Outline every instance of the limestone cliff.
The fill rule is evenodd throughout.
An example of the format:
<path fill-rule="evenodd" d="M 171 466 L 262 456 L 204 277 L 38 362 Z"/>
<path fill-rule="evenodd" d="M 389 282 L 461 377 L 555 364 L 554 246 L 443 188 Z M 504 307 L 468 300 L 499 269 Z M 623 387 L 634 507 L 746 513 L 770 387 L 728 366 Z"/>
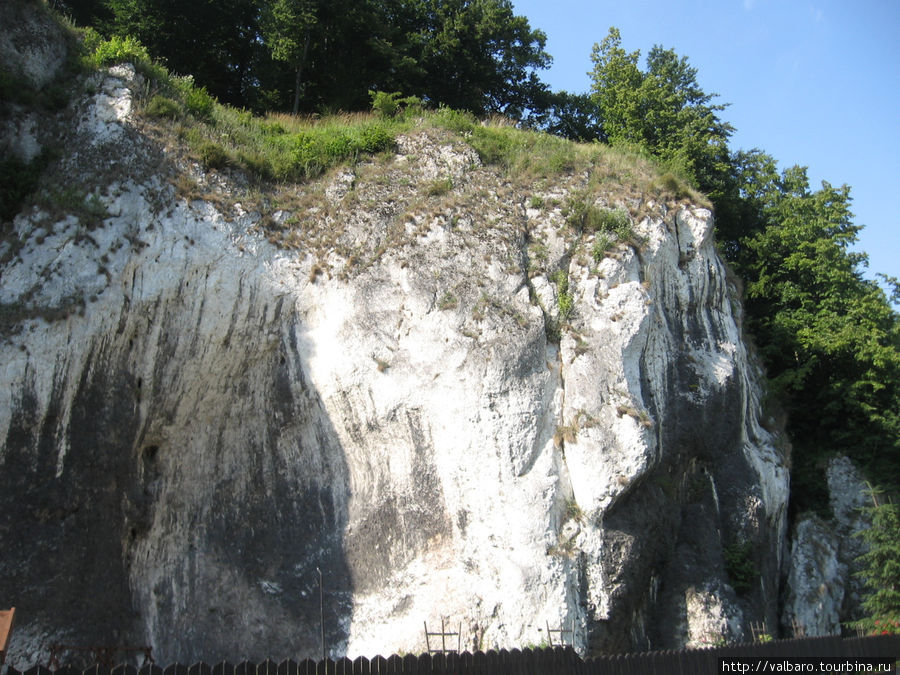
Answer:
<path fill-rule="evenodd" d="M 532 184 L 508 181 L 454 134 L 425 128 L 400 137 L 394 153 L 333 172 L 321 180 L 280 189 L 288 207 L 270 210 L 250 200 L 239 175 L 203 171 L 144 129 L 132 103 L 141 83 L 131 68 L 119 67 L 93 78 L 87 95 L 65 112 L 78 121 L 47 140 L 63 150 L 58 175 L 89 176 L 91 211 L 32 208 L 16 217 L 13 237 L 2 243 L 0 435 L 0 600 L 17 607 L 19 624 L 11 658 L 21 666 L 45 658 L 49 644 L 150 643 L 158 661 L 315 655 L 319 648 L 319 576 L 324 579 L 326 642 L 334 655 L 423 650 L 423 624 L 461 626 L 465 648 L 536 644 L 546 640 L 545 627 L 573 626 L 581 652 L 698 645 L 749 636 L 750 620 L 776 625 L 788 486 L 784 459 L 761 421 L 757 376 L 742 339 L 739 295 L 713 245 L 711 212 L 695 206 L 630 195 L 627 184 L 599 191 L 577 172 Z M 562 209 L 574 194 L 599 207 L 627 208 L 635 237 L 593 258 L 594 234 L 572 232 Z M 751 581 L 738 585 L 723 553 L 740 549 L 756 571 Z"/>
<path fill-rule="evenodd" d="M 811 636 L 840 634 L 842 624 L 862 618 L 861 603 L 863 584 L 859 575 L 863 568 L 857 558 L 868 550 L 858 533 L 872 526 L 864 510 L 867 505 L 866 491 L 868 487 L 859 469 L 846 457 L 836 457 L 829 460 L 826 471 L 830 516 L 827 521 L 815 514 L 805 514 L 799 517 L 794 527 L 784 610 L 784 623 L 788 625 L 799 624 L 805 634 Z"/>

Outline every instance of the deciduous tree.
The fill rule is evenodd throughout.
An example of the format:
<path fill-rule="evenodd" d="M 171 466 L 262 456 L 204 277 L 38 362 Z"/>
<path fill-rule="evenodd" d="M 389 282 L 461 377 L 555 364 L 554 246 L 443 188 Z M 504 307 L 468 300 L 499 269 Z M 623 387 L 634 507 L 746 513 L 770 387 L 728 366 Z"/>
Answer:
<path fill-rule="evenodd" d="M 275 60 L 285 62 L 293 69 L 295 77 L 294 86 L 293 113 L 297 115 L 301 93 L 303 69 L 307 59 L 312 32 L 318 23 L 316 3 L 312 0 L 270 0 L 264 8 L 261 26 L 264 41 Z"/>
<path fill-rule="evenodd" d="M 853 223 L 848 185 L 836 188 L 824 181 L 819 190 L 810 190 L 805 168 L 793 166 L 772 182 L 769 164 L 762 164 L 763 176 L 748 184 L 745 198 L 756 208 L 754 230 L 741 239 L 734 261 L 744 279 L 748 325 L 766 366 L 771 388 L 787 408 L 789 430 L 794 447 L 794 495 L 797 507 L 810 508 L 824 501 L 820 463 L 828 453 L 848 454 L 885 484 L 897 484 L 900 452 L 900 321 L 879 284 L 862 276 L 866 256 L 853 250 L 860 227 Z"/>
<path fill-rule="evenodd" d="M 532 29 L 525 17 L 514 15 L 510 0 L 428 0 L 424 5 L 424 22 L 415 41 L 422 49 L 420 59 L 428 78 L 422 84 L 422 91 L 416 93 L 454 108 L 469 110 L 477 114 L 495 112 L 518 118 L 547 90 L 534 71 L 547 67 L 551 59 L 545 51 L 546 36 L 542 31 Z"/>
<path fill-rule="evenodd" d="M 686 57 L 678 57 L 674 51 L 655 46 L 648 53 L 646 71 L 639 69 L 640 51 L 626 52 L 621 45 L 621 37 L 617 28 L 610 28 L 608 35 L 593 48 L 592 93 L 603 121 L 605 135 L 614 144 L 634 144 L 691 177 L 699 187 L 710 192 L 720 190 L 728 170 L 728 140 L 734 128 L 719 119 L 718 114 L 726 106 L 710 103 L 717 95 L 705 93 L 697 83 L 697 70 L 690 66 Z"/>
<path fill-rule="evenodd" d="M 900 634 L 900 508 L 873 490 L 871 494 L 874 505 L 866 509 L 871 520 L 871 527 L 859 533 L 868 546 L 868 551 L 857 560 L 864 565 L 859 575 L 863 580 L 866 590 L 862 605 L 867 616 L 853 623 L 853 627 L 859 628 L 873 634 Z"/>
<path fill-rule="evenodd" d="M 102 27 L 106 33 L 135 37 L 146 46 L 152 56 L 163 61 L 170 71 L 180 75 L 192 75 L 198 84 L 205 87 L 221 101 L 244 106 L 249 88 L 256 86 L 254 74 L 262 47 L 259 37 L 258 22 L 259 0 L 195 0 L 191 2 L 174 2 L 170 0 L 105 0 L 112 17 L 108 24 Z"/>

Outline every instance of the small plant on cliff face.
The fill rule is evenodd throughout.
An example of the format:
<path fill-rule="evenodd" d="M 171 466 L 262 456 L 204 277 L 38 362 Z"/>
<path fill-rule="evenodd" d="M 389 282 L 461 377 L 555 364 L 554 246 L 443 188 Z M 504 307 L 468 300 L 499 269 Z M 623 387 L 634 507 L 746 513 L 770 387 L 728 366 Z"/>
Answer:
<path fill-rule="evenodd" d="M 563 270 L 559 270 L 552 275 L 551 279 L 556 283 L 557 289 L 557 301 L 559 322 L 564 323 L 570 317 L 574 307 L 574 297 L 569 290 L 569 282 L 567 273 Z"/>
<path fill-rule="evenodd" d="M 207 169 L 220 169 L 225 167 L 228 163 L 228 154 L 222 146 L 211 141 L 203 141 L 197 151 L 200 156 L 200 160 Z"/>
<path fill-rule="evenodd" d="M 620 404 L 616 406 L 616 413 L 618 417 L 621 417 L 627 415 L 635 419 L 642 427 L 649 428 L 654 425 L 648 411 L 631 404 Z"/>
<path fill-rule="evenodd" d="M 583 521 L 584 516 L 584 512 L 573 497 L 566 501 L 565 518 L 567 520 Z"/>
<path fill-rule="evenodd" d="M 601 233 L 607 235 L 614 235 L 619 240 L 636 245 L 640 243 L 640 239 L 634 231 L 628 212 L 621 208 L 611 209 L 598 207 L 590 202 L 582 195 L 575 195 L 570 198 L 563 211 L 567 225 L 577 232 L 592 233 Z"/>
<path fill-rule="evenodd" d="M 158 94 L 153 96 L 145 107 L 144 112 L 151 117 L 174 119 L 178 118 L 181 113 L 181 109 L 177 102 L 170 98 Z"/>
<path fill-rule="evenodd" d="M 198 153 L 202 162 L 207 169 L 220 169 L 225 167 L 229 161 L 229 156 L 223 147 L 215 142 L 207 141 L 203 141 L 198 148 Z"/>
<path fill-rule="evenodd" d="M 556 447 L 562 447 L 564 443 L 575 443 L 577 440 L 578 427 L 574 424 L 567 425 L 561 425 L 557 427 L 554 436 L 554 443 Z"/>
<path fill-rule="evenodd" d="M 554 319 L 548 315 L 545 314 L 545 333 L 548 342 L 558 344 L 561 342 L 562 334 L 562 328 L 559 321 Z"/>
<path fill-rule="evenodd" d="M 624 239 L 631 229 L 630 219 L 627 212 L 622 209 L 602 209 L 597 215 L 592 223 L 594 230 L 610 233 L 614 233 L 619 237 Z"/>
<path fill-rule="evenodd" d="M 450 192 L 453 188 L 453 180 L 449 177 L 446 177 L 432 181 L 428 184 L 425 190 L 425 194 L 429 196 L 440 196 Z"/>
<path fill-rule="evenodd" d="M 457 308 L 459 304 L 458 299 L 449 291 L 444 294 L 439 303 L 437 307 L 441 310 L 449 310 Z"/>
<path fill-rule="evenodd" d="M 666 172 L 659 180 L 657 186 L 660 191 L 670 194 L 676 200 L 691 199 L 696 197 L 697 195 L 684 178 L 672 172 Z"/>
<path fill-rule="evenodd" d="M 97 66 L 105 66 L 128 62 L 136 65 L 151 62 L 148 51 L 138 40 L 131 36 L 113 36 L 94 45 L 90 61 Z"/>
<path fill-rule="evenodd" d="M 594 205 L 590 203 L 583 197 L 577 195 L 570 198 L 563 209 L 562 213 L 566 219 L 566 224 L 574 230 L 578 232 L 590 232 L 599 229 L 598 225 L 600 217 L 600 210 Z"/>
<path fill-rule="evenodd" d="M 752 556 L 753 552 L 753 542 L 735 542 L 725 547 L 723 551 L 726 572 L 735 591 L 740 595 L 746 594 L 752 587 L 753 579 L 757 574 Z"/>
<path fill-rule="evenodd" d="M 63 188 L 51 188 L 41 191 L 37 198 L 39 205 L 53 213 L 64 213 L 76 215 L 82 223 L 89 231 L 102 224 L 103 220 L 109 216 L 107 209 L 102 200 L 95 194 L 89 194 L 74 184 Z"/>
<path fill-rule="evenodd" d="M 208 92 L 205 87 L 197 87 L 193 85 L 193 80 L 185 78 L 183 98 L 186 110 L 200 120 L 211 120 L 214 109 L 215 100 Z"/>
<path fill-rule="evenodd" d="M 544 263 L 548 260 L 549 255 L 549 251 L 546 245 L 542 242 L 535 242 L 529 245 L 528 250 L 531 258 L 537 262 Z"/>
<path fill-rule="evenodd" d="M 605 234 L 598 234 L 595 239 L 592 249 L 592 256 L 595 262 L 599 264 L 606 256 L 608 252 L 614 248 L 615 244 L 609 236 Z"/>

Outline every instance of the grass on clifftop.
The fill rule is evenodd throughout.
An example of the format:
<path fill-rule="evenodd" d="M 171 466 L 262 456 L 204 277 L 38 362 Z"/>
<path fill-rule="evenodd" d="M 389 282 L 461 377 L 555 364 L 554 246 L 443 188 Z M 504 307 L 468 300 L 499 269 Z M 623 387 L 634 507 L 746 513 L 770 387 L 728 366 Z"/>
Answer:
<path fill-rule="evenodd" d="M 140 115 L 155 128 L 182 141 L 190 156 L 208 169 L 239 169 L 255 180 L 291 183 L 314 179 L 335 166 L 354 164 L 362 158 L 392 151 L 399 135 L 421 129 L 440 129 L 472 146 L 484 164 L 501 168 L 509 179 L 523 184 L 574 172 L 590 176 L 592 184 L 609 192 L 621 191 L 622 196 L 645 196 L 664 201 L 687 199 L 702 205 L 708 202 L 682 178 L 662 170 L 653 160 L 638 153 L 598 144 L 579 144 L 544 133 L 515 128 L 506 120 L 480 120 L 469 114 L 444 108 L 427 110 L 413 97 L 401 99 L 398 94 L 373 93 L 373 112 L 299 117 L 276 113 L 262 117 L 218 103 L 203 87 L 197 87 L 192 78 L 173 75 L 151 59 L 146 49 L 132 37 L 104 39 L 93 28 L 80 29 L 58 19 L 71 36 L 70 61 L 84 72 L 131 62 L 146 82 L 137 102 Z M 28 177 L 14 194 L 4 195 L 4 218 L 9 219 L 28 198 L 21 195 L 37 183 L 32 174 L 17 165 L 3 166 L 3 173 Z M 14 81 L 14 75 L 3 72 L 0 84 Z"/>
<path fill-rule="evenodd" d="M 114 38 L 104 41 L 88 29 L 83 40 L 91 63 L 98 67 L 131 61 L 150 84 L 142 103 L 143 114 L 158 121 L 170 123 L 179 137 L 186 141 L 195 156 L 208 168 L 238 167 L 261 179 L 290 182 L 313 179 L 334 166 L 355 163 L 358 159 L 393 149 L 397 135 L 419 128 L 443 129 L 465 140 L 478 154 L 484 164 L 501 167 L 510 178 L 528 181 L 568 173 L 589 171 L 595 185 L 618 183 L 667 200 L 688 199 L 704 205 L 709 202 L 682 177 L 666 171 L 650 158 L 633 151 L 597 144 L 576 143 L 541 132 L 518 129 L 505 120 L 481 121 L 467 113 L 442 108 L 428 111 L 414 98 L 400 99 L 398 94 L 373 93 L 373 112 L 297 117 L 280 113 L 261 117 L 220 104 L 188 77 L 176 77 L 151 61 L 145 49 L 132 38 Z"/>

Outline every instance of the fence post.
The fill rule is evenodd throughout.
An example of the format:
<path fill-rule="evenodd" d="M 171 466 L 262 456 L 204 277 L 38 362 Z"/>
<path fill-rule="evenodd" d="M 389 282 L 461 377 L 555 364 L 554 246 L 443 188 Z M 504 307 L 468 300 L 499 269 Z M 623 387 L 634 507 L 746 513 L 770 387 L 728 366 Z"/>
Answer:
<path fill-rule="evenodd" d="M 447 654 L 452 652 L 459 653 L 461 648 L 461 622 L 457 632 L 446 632 L 445 623 L 443 616 L 441 619 L 441 629 L 440 633 L 432 632 L 428 631 L 427 622 L 423 622 L 426 641 L 426 649 L 429 654 L 436 654 L 438 653 Z M 441 641 L 441 645 L 440 649 L 436 648 L 431 648 L 430 643 L 430 637 L 435 637 L 440 635 Z M 452 637 L 457 636 L 457 645 L 455 649 L 446 647 L 446 637 Z"/>
<path fill-rule="evenodd" d="M 768 633 L 767 625 L 765 621 L 761 622 L 751 622 L 750 627 L 753 640 L 756 643 L 763 642 L 763 636 L 771 637 Z"/>
<path fill-rule="evenodd" d="M 322 658 L 323 660 L 327 659 L 325 636 L 324 619 L 324 589 L 323 578 L 321 570 L 317 566 L 316 570 L 319 578 L 320 602 L 320 626 L 321 638 Z"/>
<path fill-rule="evenodd" d="M 561 623 L 559 629 L 551 629 L 548 621 L 545 620 L 545 624 L 547 633 L 547 638 L 550 648 L 555 646 L 553 638 L 553 634 L 555 633 L 559 634 L 559 646 L 565 646 L 566 641 L 565 641 L 564 636 L 566 633 L 570 633 L 570 643 L 573 647 L 576 641 L 575 622 L 575 617 L 571 618 L 570 628 L 566 629 L 563 623 Z"/>
<path fill-rule="evenodd" d="M 15 613 L 15 607 L 11 608 L 12 609 L 0 611 L 0 666 L 4 665 L 11 633 L 14 625 Z"/>

